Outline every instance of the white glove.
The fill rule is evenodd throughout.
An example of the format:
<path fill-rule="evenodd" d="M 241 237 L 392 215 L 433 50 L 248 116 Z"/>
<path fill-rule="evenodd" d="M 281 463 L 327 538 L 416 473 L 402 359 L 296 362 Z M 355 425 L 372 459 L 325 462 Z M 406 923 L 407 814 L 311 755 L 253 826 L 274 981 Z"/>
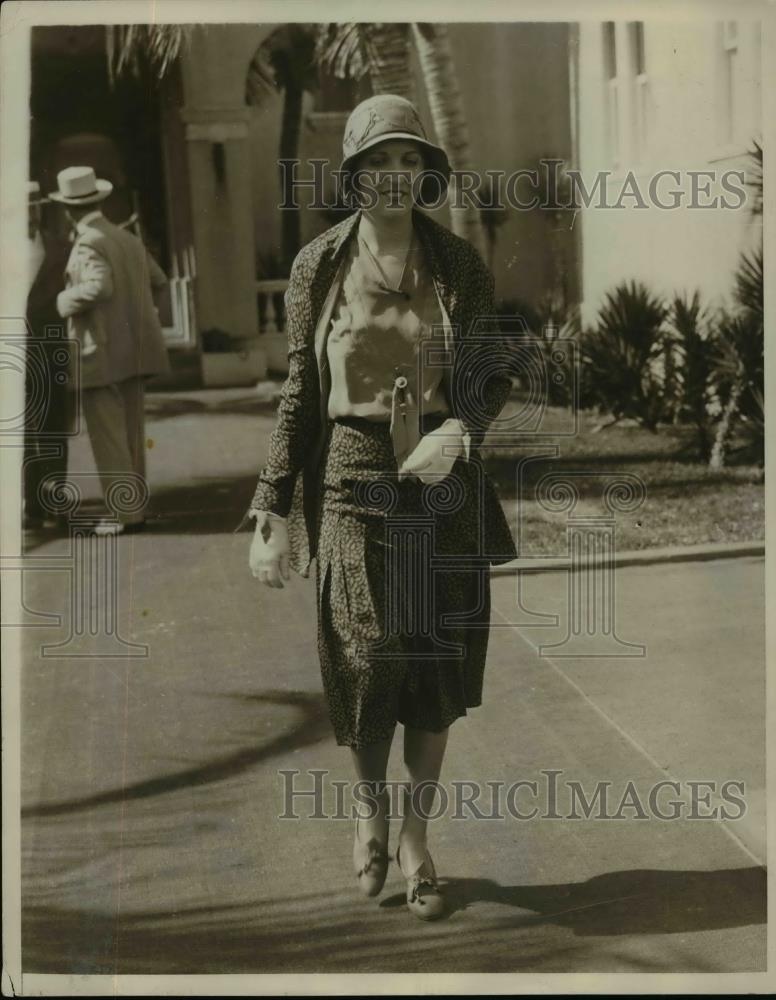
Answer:
<path fill-rule="evenodd" d="M 268 586 L 283 588 L 281 577 L 286 580 L 290 580 L 289 559 L 290 547 L 286 519 L 275 514 L 260 510 L 252 510 L 249 515 L 255 518 L 256 526 L 249 553 L 249 565 L 253 576 Z"/>
<path fill-rule="evenodd" d="M 423 436 L 411 453 L 400 466 L 398 477 L 400 481 L 406 477 L 414 474 L 424 483 L 433 483 L 449 474 L 456 460 L 464 454 L 463 430 L 458 419 L 450 418 L 439 427 Z"/>

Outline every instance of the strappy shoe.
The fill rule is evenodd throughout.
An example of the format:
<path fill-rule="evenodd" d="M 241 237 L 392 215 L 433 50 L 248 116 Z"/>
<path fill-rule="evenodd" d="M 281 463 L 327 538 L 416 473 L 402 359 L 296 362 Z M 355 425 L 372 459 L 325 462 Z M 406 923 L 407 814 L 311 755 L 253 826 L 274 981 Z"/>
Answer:
<path fill-rule="evenodd" d="M 368 897 L 374 897 L 381 891 L 386 880 L 389 861 L 387 850 L 387 841 L 384 845 L 376 838 L 371 838 L 365 843 L 361 841 L 359 833 L 359 816 L 357 812 L 353 853 L 353 862 L 361 892 Z"/>
<path fill-rule="evenodd" d="M 398 865 L 407 882 L 406 897 L 407 907 L 414 915 L 423 920 L 432 920 L 440 918 L 445 913 L 445 900 L 438 886 L 436 872 L 430 855 L 427 849 L 424 860 L 416 871 L 410 875 L 405 872 L 401 864 L 400 853 L 400 848 L 397 848 L 396 859 Z"/>

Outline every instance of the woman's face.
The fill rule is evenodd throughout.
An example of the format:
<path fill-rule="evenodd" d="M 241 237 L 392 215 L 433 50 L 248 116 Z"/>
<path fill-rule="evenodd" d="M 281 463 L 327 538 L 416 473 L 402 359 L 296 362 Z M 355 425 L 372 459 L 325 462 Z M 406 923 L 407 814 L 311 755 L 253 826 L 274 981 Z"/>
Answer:
<path fill-rule="evenodd" d="M 413 193 L 417 194 L 417 179 L 424 169 L 424 161 L 419 145 L 410 140 L 390 139 L 376 145 L 365 152 L 357 159 L 354 170 L 356 187 L 361 193 L 366 209 L 379 215 L 394 215 L 398 212 L 410 212 L 415 202 Z"/>

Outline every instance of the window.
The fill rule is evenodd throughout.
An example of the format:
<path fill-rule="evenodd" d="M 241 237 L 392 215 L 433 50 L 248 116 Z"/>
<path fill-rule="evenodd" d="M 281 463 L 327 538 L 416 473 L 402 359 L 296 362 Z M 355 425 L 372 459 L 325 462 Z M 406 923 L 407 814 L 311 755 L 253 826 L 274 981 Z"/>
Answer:
<path fill-rule="evenodd" d="M 644 33 L 644 22 L 632 22 L 630 26 L 634 71 L 637 76 L 645 74 Z"/>
<path fill-rule="evenodd" d="M 618 166 L 620 159 L 618 119 L 619 115 L 618 102 L 618 89 L 615 22 L 603 22 L 603 48 L 605 95 L 605 123 L 608 158 L 611 164 Z"/>
<path fill-rule="evenodd" d="M 648 105 L 649 97 L 645 58 L 644 29 L 644 22 L 631 22 L 628 27 L 629 32 L 631 64 L 633 75 L 632 91 L 633 105 L 633 151 L 636 162 L 641 162 L 646 148 L 648 137 L 648 117 L 649 109 Z"/>
<path fill-rule="evenodd" d="M 616 78 L 617 73 L 616 58 L 616 47 L 615 22 L 605 22 L 603 27 L 604 35 L 604 55 L 606 78 L 611 79 Z"/>

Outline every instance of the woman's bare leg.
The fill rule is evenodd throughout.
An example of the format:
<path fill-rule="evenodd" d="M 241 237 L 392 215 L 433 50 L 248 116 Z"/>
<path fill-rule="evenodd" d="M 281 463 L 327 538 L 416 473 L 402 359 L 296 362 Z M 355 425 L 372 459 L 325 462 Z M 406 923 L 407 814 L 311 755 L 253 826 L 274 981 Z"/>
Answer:
<path fill-rule="evenodd" d="M 427 816 L 432 812 L 436 796 L 436 787 L 440 774 L 448 737 L 448 730 L 436 733 L 405 727 L 404 742 L 404 758 L 410 777 L 411 794 L 405 798 L 405 812 L 399 840 L 402 866 L 406 873 L 415 872 L 425 858 L 427 830 Z"/>
<path fill-rule="evenodd" d="M 359 822 L 361 839 L 365 841 L 375 836 L 383 842 L 387 839 L 387 796 L 379 793 L 384 790 L 387 774 L 387 768 L 393 737 L 359 749 L 351 748 L 351 752 L 357 779 L 368 784 L 365 788 L 364 800 L 367 795 L 378 802 L 378 809 L 372 819 L 362 818 Z M 361 817 L 367 817 L 372 810 L 366 803 L 355 805 Z"/>

